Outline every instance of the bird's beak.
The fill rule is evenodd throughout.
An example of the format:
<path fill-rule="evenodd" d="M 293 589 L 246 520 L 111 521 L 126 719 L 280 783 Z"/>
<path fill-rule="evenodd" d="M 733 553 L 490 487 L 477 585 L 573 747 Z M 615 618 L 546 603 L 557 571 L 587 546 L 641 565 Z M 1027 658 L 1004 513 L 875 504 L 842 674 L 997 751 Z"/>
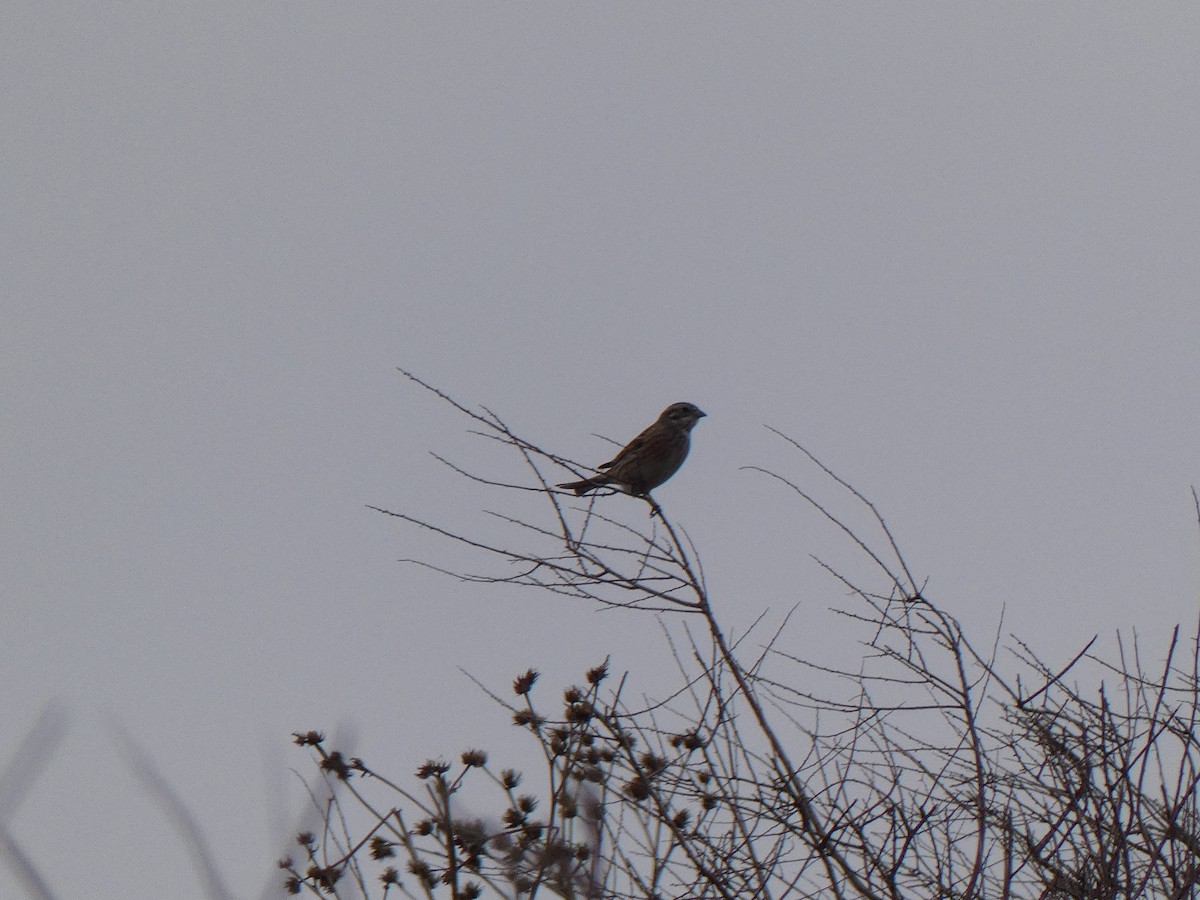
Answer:
<path fill-rule="evenodd" d="M 707 415 L 706 413 L 702 411 L 697 408 L 698 417 L 706 417 Z"/>

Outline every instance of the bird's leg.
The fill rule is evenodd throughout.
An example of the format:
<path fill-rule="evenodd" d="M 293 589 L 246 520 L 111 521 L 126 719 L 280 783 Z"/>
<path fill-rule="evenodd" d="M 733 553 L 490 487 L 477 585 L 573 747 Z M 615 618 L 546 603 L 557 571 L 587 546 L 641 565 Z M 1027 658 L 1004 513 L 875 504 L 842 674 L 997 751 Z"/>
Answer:
<path fill-rule="evenodd" d="M 662 519 L 662 512 L 661 508 L 655 499 L 647 492 L 642 495 L 642 496 L 650 506 L 650 517 L 653 518 L 656 516 Z"/>

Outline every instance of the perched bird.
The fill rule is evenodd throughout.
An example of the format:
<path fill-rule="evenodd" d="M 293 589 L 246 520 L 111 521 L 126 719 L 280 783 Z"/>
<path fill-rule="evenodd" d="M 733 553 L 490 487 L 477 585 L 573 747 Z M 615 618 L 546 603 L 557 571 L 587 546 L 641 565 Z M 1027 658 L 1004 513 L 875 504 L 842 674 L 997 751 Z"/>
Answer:
<path fill-rule="evenodd" d="M 652 490 L 667 481 L 680 467 L 688 455 L 690 444 L 690 432 L 700 418 L 707 415 L 692 403 L 680 402 L 667 407 L 656 421 L 626 445 L 613 459 L 598 467 L 606 472 L 581 481 L 556 485 L 582 495 L 606 485 L 635 496 L 646 496 Z"/>

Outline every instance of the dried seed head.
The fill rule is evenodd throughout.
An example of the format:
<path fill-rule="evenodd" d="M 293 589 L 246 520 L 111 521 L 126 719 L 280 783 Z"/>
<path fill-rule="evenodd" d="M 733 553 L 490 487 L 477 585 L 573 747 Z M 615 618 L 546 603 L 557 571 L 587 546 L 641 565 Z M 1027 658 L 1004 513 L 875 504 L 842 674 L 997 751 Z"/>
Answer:
<path fill-rule="evenodd" d="M 643 776 L 638 776 L 623 785 L 623 789 L 628 796 L 637 801 L 645 800 L 650 794 L 650 789 L 649 782 Z"/>
<path fill-rule="evenodd" d="M 380 860 L 395 856 L 394 844 L 381 836 L 377 835 L 370 840 L 369 851 L 372 858 L 376 860 Z"/>
<path fill-rule="evenodd" d="M 520 695 L 527 695 L 539 677 L 539 673 L 532 669 L 530 669 L 516 678 L 513 683 L 513 689 L 515 694 Z"/>
<path fill-rule="evenodd" d="M 513 723 L 520 727 L 527 727 L 536 733 L 545 723 L 545 719 L 531 710 L 519 710 L 513 714 Z"/>
<path fill-rule="evenodd" d="M 347 780 L 351 770 L 350 766 L 339 751 L 332 751 L 322 759 L 320 766 L 321 769 L 332 772 L 341 780 Z"/>
<path fill-rule="evenodd" d="M 481 767 L 487 764 L 487 755 L 484 751 L 476 749 L 471 749 L 463 753 L 461 757 L 462 763 L 468 767 Z"/>
<path fill-rule="evenodd" d="M 420 766 L 416 773 L 418 778 L 425 780 L 431 777 L 436 777 L 440 778 L 448 772 L 450 767 L 448 763 L 440 760 L 428 760 Z"/>

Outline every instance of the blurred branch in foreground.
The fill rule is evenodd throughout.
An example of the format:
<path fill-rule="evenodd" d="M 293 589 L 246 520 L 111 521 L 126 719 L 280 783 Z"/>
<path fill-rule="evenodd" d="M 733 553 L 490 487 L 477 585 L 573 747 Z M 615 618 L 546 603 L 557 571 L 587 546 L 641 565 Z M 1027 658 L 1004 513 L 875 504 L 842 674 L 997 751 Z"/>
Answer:
<path fill-rule="evenodd" d="M 45 878 L 10 830 L 10 822 L 33 786 L 53 757 L 65 737 L 68 725 L 68 714 L 59 703 L 49 703 L 43 709 L 36 723 L 23 739 L 0 777 L 0 857 L 4 858 L 17 881 L 23 886 L 28 896 L 37 900 L 53 900 L 54 894 Z"/>

